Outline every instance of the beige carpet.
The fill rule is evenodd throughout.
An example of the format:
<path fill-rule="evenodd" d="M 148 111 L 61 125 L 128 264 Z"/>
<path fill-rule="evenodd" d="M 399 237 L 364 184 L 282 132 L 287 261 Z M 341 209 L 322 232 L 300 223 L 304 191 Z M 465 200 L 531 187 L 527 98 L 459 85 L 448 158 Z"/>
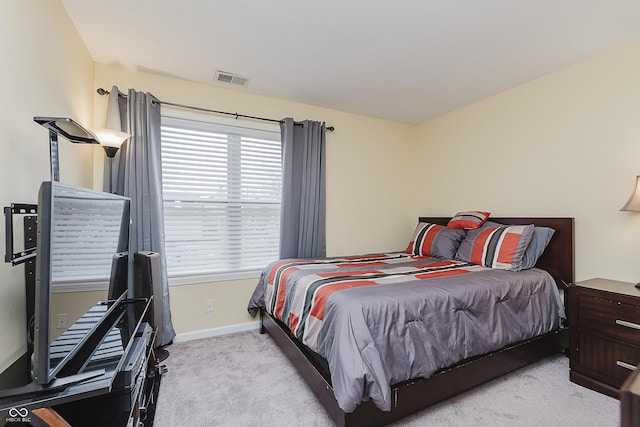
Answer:
<path fill-rule="evenodd" d="M 193 426 L 333 426 L 332 421 L 293 367 L 267 335 L 260 335 L 256 330 L 217 337 L 174 344 L 168 348 L 171 354 L 165 362 L 169 370 L 162 379 L 154 427 Z M 569 382 L 569 360 L 561 354 L 524 368 L 431 407 L 393 424 L 395 426 L 508 426 L 584 426 L 611 427 L 620 425 L 619 401 Z"/>

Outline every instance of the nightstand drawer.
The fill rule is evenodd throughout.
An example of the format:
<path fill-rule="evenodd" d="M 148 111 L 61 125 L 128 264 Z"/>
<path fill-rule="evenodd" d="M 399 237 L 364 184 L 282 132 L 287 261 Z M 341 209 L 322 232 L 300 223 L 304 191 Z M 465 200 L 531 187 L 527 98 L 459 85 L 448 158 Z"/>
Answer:
<path fill-rule="evenodd" d="M 622 339 L 634 344 L 640 345 L 640 306 L 621 302 L 613 299 L 599 298 L 584 295 L 580 295 L 578 299 L 578 325 L 581 330 L 591 330 L 609 337 Z"/>
<path fill-rule="evenodd" d="M 588 370 L 593 377 L 614 387 L 619 388 L 625 380 L 640 362 L 640 349 L 636 347 L 624 345 L 599 338 L 589 334 L 579 333 L 579 349 L 577 353 L 580 368 Z"/>

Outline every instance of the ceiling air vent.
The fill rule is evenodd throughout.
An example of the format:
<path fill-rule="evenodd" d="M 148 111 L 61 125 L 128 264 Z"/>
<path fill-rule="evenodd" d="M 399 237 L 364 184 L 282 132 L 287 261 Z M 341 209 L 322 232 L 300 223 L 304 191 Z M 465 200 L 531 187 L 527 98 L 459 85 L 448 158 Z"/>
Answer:
<path fill-rule="evenodd" d="M 232 84 L 243 86 L 247 86 L 249 79 L 235 74 L 217 70 L 215 74 L 215 80 L 219 82 L 227 83 Z"/>

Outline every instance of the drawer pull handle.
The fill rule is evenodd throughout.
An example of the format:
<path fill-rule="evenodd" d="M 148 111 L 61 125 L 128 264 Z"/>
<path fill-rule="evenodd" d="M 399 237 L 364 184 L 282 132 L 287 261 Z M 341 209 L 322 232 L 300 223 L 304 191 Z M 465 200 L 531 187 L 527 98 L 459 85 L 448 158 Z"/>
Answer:
<path fill-rule="evenodd" d="M 635 323 L 630 322 L 623 320 L 619 320 L 618 318 L 615 322 L 616 324 L 634 329 L 640 330 L 640 325 Z"/>
<path fill-rule="evenodd" d="M 637 367 L 628 363 L 624 362 L 618 360 L 617 362 L 616 360 L 616 365 L 629 370 L 634 371 L 636 368 Z"/>

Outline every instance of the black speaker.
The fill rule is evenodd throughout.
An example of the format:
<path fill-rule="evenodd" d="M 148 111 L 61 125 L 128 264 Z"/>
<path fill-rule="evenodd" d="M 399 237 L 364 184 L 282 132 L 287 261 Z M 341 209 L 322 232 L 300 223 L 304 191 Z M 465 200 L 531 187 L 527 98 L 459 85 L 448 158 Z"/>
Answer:
<path fill-rule="evenodd" d="M 108 294 L 107 296 L 108 300 L 114 300 L 120 297 L 128 288 L 128 252 L 122 252 L 120 253 L 116 253 L 113 258 L 109 283 Z"/>
<path fill-rule="evenodd" d="M 134 254 L 134 293 L 133 297 L 137 298 L 142 297 L 146 298 L 154 296 L 153 300 L 143 320 L 151 325 L 152 328 L 156 328 L 156 337 L 152 347 L 157 348 L 161 343 L 163 319 L 162 300 L 162 290 L 160 260 L 159 254 L 155 252 L 145 251 L 139 251 Z"/>

